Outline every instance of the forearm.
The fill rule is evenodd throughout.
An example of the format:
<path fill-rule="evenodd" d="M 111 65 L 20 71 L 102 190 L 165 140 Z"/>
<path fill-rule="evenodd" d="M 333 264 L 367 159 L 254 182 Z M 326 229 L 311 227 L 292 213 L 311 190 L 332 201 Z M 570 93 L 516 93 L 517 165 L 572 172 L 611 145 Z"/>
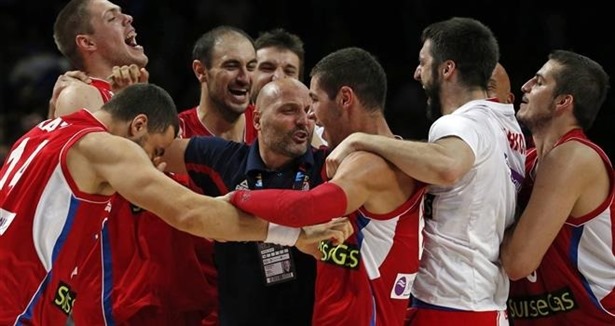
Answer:
<path fill-rule="evenodd" d="M 354 138 L 352 145 L 356 150 L 361 150 L 374 153 L 382 157 L 393 164 L 410 177 L 428 184 L 444 185 L 453 184 L 465 172 L 459 168 L 459 159 L 453 155 L 449 155 L 447 148 L 437 143 L 403 140 L 376 135 L 366 134 L 361 134 L 360 137 Z"/>
<path fill-rule="evenodd" d="M 218 240 L 219 239 L 229 241 L 264 241 L 268 233 L 268 222 L 241 211 L 229 203 L 221 200 L 216 200 L 215 207 L 208 205 L 196 210 L 191 217 L 195 223 L 187 223 L 188 228 L 186 231 L 202 237 L 207 237 Z"/>
<path fill-rule="evenodd" d="M 326 222 L 334 218 L 345 215 L 346 211 L 347 201 L 344 191 L 338 186 L 332 183 L 325 183 L 309 191 L 270 189 L 252 191 L 240 190 L 233 193 L 231 199 L 231 203 L 245 211 L 263 218 L 271 222 L 282 225 L 297 227 L 322 223 Z"/>
<path fill-rule="evenodd" d="M 529 259 L 530 255 L 527 254 L 529 249 L 531 253 L 532 248 L 527 247 L 528 240 L 520 241 L 514 237 L 516 224 L 514 224 L 506 230 L 503 240 L 500 247 L 500 261 L 506 273 L 511 280 L 517 280 L 527 276 L 538 267 L 538 264 Z"/>

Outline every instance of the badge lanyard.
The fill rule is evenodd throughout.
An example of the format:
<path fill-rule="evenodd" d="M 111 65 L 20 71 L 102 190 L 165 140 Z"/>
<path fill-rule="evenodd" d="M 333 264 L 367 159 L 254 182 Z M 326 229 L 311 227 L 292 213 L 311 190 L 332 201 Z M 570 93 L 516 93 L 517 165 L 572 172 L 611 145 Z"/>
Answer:
<path fill-rule="evenodd" d="M 269 243 L 257 242 L 257 247 L 262 268 L 265 285 L 269 286 L 296 279 L 296 265 L 294 261 L 290 247 Z M 292 189 L 295 190 L 309 190 L 309 177 L 302 165 L 297 172 L 294 179 Z M 254 185 L 254 190 L 263 189 L 263 184 L 262 175 L 260 172 L 256 177 L 256 181 Z"/>

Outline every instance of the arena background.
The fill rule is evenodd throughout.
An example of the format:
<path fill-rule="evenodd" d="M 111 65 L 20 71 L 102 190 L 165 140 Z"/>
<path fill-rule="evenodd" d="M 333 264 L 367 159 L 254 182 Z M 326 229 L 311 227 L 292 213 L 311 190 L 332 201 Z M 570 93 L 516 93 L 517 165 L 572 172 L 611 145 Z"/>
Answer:
<path fill-rule="evenodd" d="M 445 0 L 379 1 L 319 0 L 293 1 L 205 0 L 201 1 L 179 0 L 120 0 L 113 1 L 134 17 L 139 43 L 144 46 L 149 59 L 150 81 L 166 88 L 174 98 L 180 111 L 194 106 L 198 101 L 198 83 L 191 70 L 191 49 L 194 41 L 207 30 L 221 24 L 238 26 L 256 38 L 259 32 L 276 27 L 282 27 L 300 36 L 305 41 L 306 59 L 306 84 L 308 71 L 320 58 L 334 50 L 348 46 L 362 47 L 377 55 L 389 77 L 387 117 L 393 131 L 406 138 L 423 139 L 427 134 L 428 123 L 424 117 L 425 98 L 421 87 L 412 77 L 420 47 L 420 31 L 429 23 L 454 16 L 469 16 L 479 19 L 491 27 L 500 42 L 501 60 L 509 73 L 518 104 L 521 97 L 520 86 L 535 73 L 546 60 L 550 50 L 558 48 L 572 50 L 589 56 L 602 64 L 611 77 L 611 86 L 615 77 L 615 20 L 606 1 L 599 5 L 589 1 L 545 1 L 523 0 L 505 2 L 484 0 Z M 3 43 L 0 53 L 0 156 L 21 133 L 46 114 L 48 101 L 57 75 L 69 68 L 55 47 L 52 37 L 53 20 L 65 1 L 0 0 L 0 31 Z M 611 89 L 606 103 L 589 135 L 606 150 L 611 159 L 615 158 L 615 147 L 612 127 L 615 123 L 615 90 Z"/>

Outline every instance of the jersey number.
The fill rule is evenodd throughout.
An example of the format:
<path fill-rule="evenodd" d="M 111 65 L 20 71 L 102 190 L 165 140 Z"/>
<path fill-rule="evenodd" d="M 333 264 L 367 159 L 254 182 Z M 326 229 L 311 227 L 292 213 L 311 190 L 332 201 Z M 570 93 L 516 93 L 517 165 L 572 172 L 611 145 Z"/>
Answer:
<path fill-rule="evenodd" d="M 19 145 L 19 146 L 10 153 L 7 161 L 8 167 L 0 180 L 0 191 L 2 190 L 5 184 L 12 172 L 20 161 L 29 140 L 29 138 L 25 138 Z M 14 174 L 11 179 L 8 185 L 11 188 L 17 183 L 27 168 L 34 158 L 40 151 L 49 141 L 44 139 L 30 155 L 24 163 L 21 166 Z"/>
<path fill-rule="evenodd" d="M 45 140 L 39 144 L 36 148 L 13 174 L 12 173 L 20 162 L 28 142 L 29 138 L 25 138 L 14 150 L 12 150 L 6 162 L 7 167 L 0 179 L 0 192 L 2 191 L 6 183 L 10 177 L 10 182 L 8 183 L 9 193 L 11 188 L 15 186 L 33 159 L 48 142 L 48 140 Z M 10 225 L 16 214 L 13 212 L 8 211 L 0 207 L 0 235 L 2 235 Z"/>

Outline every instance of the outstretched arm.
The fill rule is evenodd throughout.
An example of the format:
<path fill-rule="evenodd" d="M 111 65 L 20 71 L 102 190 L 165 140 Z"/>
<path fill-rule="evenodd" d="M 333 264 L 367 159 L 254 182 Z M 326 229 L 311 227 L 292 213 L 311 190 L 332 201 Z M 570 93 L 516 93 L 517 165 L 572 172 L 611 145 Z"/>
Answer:
<path fill-rule="evenodd" d="M 105 184 L 136 205 L 150 211 L 164 220 L 172 226 L 186 232 L 202 237 L 232 241 L 264 241 L 268 236 L 268 222 L 243 212 L 224 200 L 200 195 L 191 191 L 156 169 L 143 150 L 135 143 L 124 138 L 100 132 L 84 136 L 69 152 L 69 168 L 79 187 L 86 192 L 97 193 Z M 299 235 L 302 242 L 312 243 L 332 238 L 342 242 L 349 234 L 347 221 L 337 221 L 310 233 L 303 232 Z M 92 185 L 88 180 L 100 180 Z M 270 234 L 269 238 L 276 238 Z"/>
<path fill-rule="evenodd" d="M 231 202 L 240 208 L 275 223 L 297 227 L 312 224 L 321 223 L 336 217 L 343 216 L 355 211 L 367 201 L 376 184 L 389 179 L 383 174 L 391 173 L 385 161 L 371 153 L 363 152 L 358 152 L 352 154 L 344 161 L 335 177 L 329 182 L 320 185 L 309 191 L 273 189 L 253 190 L 238 190 L 232 193 Z"/>
<path fill-rule="evenodd" d="M 77 159 L 81 157 L 83 161 L 75 161 L 77 166 L 88 166 L 100 183 L 105 184 L 132 203 L 153 213 L 180 230 L 204 237 L 216 239 L 255 241 L 264 240 L 267 233 L 267 222 L 253 218 L 223 200 L 197 194 L 173 180 L 155 168 L 143 150 L 135 143 L 124 138 L 111 135 L 107 133 L 94 133 L 85 136 L 74 148 Z"/>
<path fill-rule="evenodd" d="M 416 141 L 403 140 L 376 135 L 361 133 L 354 133 L 338 145 L 326 159 L 327 175 L 332 176 L 349 153 L 360 150 L 371 152 L 381 156 L 395 165 L 406 174 L 415 179 L 429 184 L 444 185 L 453 184 L 470 170 L 474 162 L 474 153 L 468 144 L 456 137 L 448 137 L 442 138 L 432 143 Z"/>

